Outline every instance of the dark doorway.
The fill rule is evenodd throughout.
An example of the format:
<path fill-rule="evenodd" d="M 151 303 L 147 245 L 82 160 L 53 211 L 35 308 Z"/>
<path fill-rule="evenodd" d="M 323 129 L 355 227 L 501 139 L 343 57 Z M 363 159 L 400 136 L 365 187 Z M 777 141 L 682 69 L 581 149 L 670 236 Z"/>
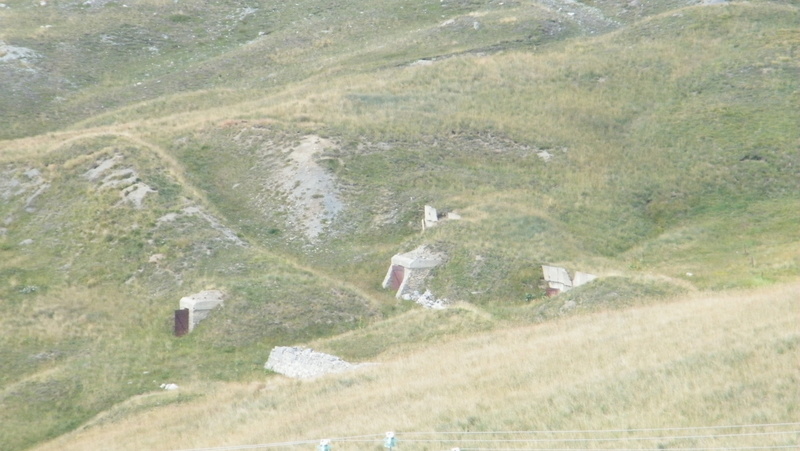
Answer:
<path fill-rule="evenodd" d="M 174 335 L 178 337 L 185 335 L 189 332 L 189 308 L 184 308 L 186 309 L 175 310 L 174 315 Z"/>

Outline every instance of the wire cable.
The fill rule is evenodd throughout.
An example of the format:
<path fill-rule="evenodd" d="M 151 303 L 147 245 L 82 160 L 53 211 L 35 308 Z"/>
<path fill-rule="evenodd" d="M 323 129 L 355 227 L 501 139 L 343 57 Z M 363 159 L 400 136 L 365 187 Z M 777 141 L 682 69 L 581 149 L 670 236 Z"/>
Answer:
<path fill-rule="evenodd" d="M 557 443 L 602 442 L 606 443 L 614 442 L 660 440 L 715 439 L 724 439 L 748 437 L 783 436 L 793 434 L 800 436 L 800 430 L 785 430 L 695 435 L 664 435 L 609 437 L 575 437 L 579 434 L 598 434 L 654 432 L 699 431 L 714 430 L 799 427 L 800 423 L 773 423 L 769 424 L 753 424 L 722 426 L 674 427 L 662 428 L 616 429 L 592 430 L 542 430 L 520 431 L 468 431 L 454 432 L 418 431 L 396 432 L 402 443 L 494 443 L 547 444 Z M 286 442 L 183 449 L 174 451 L 231 451 L 274 448 L 317 444 L 321 439 L 311 439 Z M 790 445 L 766 445 L 739 447 L 712 447 L 668 448 L 672 451 L 729 451 L 797 449 L 797 443 Z M 571 434 L 573 437 L 547 438 L 524 438 L 512 439 L 490 438 L 468 438 L 454 437 L 450 438 L 408 439 L 401 438 L 428 435 L 459 435 L 463 436 L 486 435 L 506 436 L 511 434 L 522 435 L 536 434 L 540 435 Z M 460 447 L 460 451 L 586 451 L 590 448 L 510 448 L 494 447 L 466 448 Z M 383 439 L 384 433 L 363 435 L 327 438 L 332 442 L 363 443 L 375 443 Z M 591 448 L 597 451 L 636 451 L 657 450 L 661 448 Z"/>
<path fill-rule="evenodd" d="M 664 448 L 569 448 L 459 448 L 460 451 L 652 451 L 661 450 Z M 736 447 L 703 447 L 681 448 L 665 448 L 669 451 L 745 451 L 766 450 L 789 449 L 796 449 L 798 445 L 776 445 L 772 446 L 758 446 Z"/>
<path fill-rule="evenodd" d="M 703 435 L 664 436 L 626 437 L 593 437 L 571 438 L 540 438 L 518 439 L 449 439 L 444 441 L 456 441 L 464 443 L 478 443 L 482 442 L 503 443 L 508 443 L 512 442 L 521 443 L 569 442 L 582 442 L 593 441 L 598 442 L 621 441 L 671 440 L 689 439 L 722 438 L 756 436 L 793 434 L 800 434 L 800 430 L 792 430 L 790 431 L 764 432 Z M 443 441 L 442 439 L 407 439 L 403 442 L 438 442 Z"/>
<path fill-rule="evenodd" d="M 406 432 L 398 431 L 397 434 L 409 435 L 424 434 L 459 434 L 463 435 L 478 434 L 537 434 L 541 433 L 556 434 L 600 433 L 641 432 L 669 431 L 690 430 L 729 429 L 737 429 L 775 427 L 800 427 L 800 422 L 792 423 L 753 424 L 737 425 L 730 425 L 708 426 L 684 427 L 650 428 L 622 429 L 579 430 L 541 430 L 519 431 L 452 431 Z"/>

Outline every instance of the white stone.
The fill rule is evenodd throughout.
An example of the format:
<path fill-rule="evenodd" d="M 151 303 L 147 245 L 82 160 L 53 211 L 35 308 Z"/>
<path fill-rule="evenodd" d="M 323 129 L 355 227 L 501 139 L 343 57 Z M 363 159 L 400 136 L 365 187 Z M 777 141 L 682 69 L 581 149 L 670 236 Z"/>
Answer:
<path fill-rule="evenodd" d="M 144 199 L 147 194 L 158 192 L 149 186 L 141 182 L 129 186 L 122 190 L 121 195 L 124 201 L 131 203 L 137 209 L 141 208 Z"/>
<path fill-rule="evenodd" d="M 122 160 L 122 157 L 118 155 L 115 156 L 102 161 L 95 167 L 84 173 L 84 177 L 90 180 L 95 180 L 106 171 L 111 168 L 115 166 L 118 162 Z"/>

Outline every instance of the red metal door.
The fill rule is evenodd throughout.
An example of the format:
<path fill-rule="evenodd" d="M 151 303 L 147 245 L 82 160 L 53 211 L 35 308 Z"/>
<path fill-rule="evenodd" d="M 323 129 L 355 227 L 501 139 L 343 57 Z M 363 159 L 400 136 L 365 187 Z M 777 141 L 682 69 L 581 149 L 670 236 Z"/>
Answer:
<path fill-rule="evenodd" d="M 393 265 L 391 275 L 390 281 L 390 285 L 394 290 L 398 290 L 403 282 L 404 276 L 404 267 L 399 265 Z"/>

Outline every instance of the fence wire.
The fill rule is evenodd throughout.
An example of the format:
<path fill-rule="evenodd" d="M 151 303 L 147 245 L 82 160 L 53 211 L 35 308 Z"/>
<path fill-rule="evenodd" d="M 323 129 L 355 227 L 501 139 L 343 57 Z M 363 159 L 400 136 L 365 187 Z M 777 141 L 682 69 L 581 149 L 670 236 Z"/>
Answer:
<path fill-rule="evenodd" d="M 582 430 L 457 431 L 402 431 L 393 433 L 398 439 L 397 451 L 404 450 L 448 451 L 455 449 L 462 451 L 644 451 L 652 450 L 689 451 L 744 451 L 800 449 L 800 423 L 773 423 L 713 426 Z M 175 451 L 229 451 L 300 447 L 314 451 L 322 439 L 328 440 L 335 451 L 343 451 L 350 448 L 367 449 L 381 449 L 385 434 L 375 434 L 341 437 L 329 437 L 285 442 L 184 449 Z M 743 439 L 748 439 L 749 445 L 744 445 Z"/>

